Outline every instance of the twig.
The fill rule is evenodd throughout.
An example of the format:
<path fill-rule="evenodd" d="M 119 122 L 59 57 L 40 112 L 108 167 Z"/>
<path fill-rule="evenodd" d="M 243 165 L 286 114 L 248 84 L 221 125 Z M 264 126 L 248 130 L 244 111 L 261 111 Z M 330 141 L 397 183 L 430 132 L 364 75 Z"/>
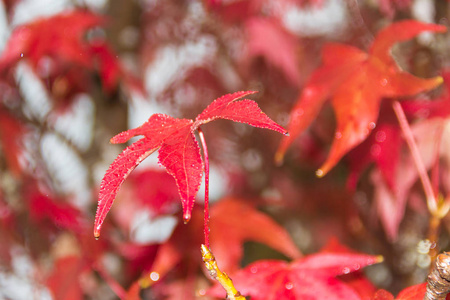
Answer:
<path fill-rule="evenodd" d="M 405 115 L 400 103 L 398 101 L 394 101 L 393 108 L 399 122 L 402 131 L 409 148 L 420 177 L 424 190 L 426 196 L 427 204 L 428 208 L 432 215 L 434 215 L 438 212 L 437 201 L 436 197 L 434 193 L 433 189 L 424 164 L 422 160 L 416 143 L 413 136 L 412 132 Z"/>
<path fill-rule="evenodd" d="M 210 249 L 204 245 L 201 245 L 202 258 L 205 265 L 210 274 L 210 276 L 219 282 L 225 290 L 227 294 L 227 299 L 232 300 L 245 300 L 245 297 L 241 295 L 239 291 L 235 288 L 231 279 L 228 275 L 220 270 L 218 266 L 214 256 Z"/>

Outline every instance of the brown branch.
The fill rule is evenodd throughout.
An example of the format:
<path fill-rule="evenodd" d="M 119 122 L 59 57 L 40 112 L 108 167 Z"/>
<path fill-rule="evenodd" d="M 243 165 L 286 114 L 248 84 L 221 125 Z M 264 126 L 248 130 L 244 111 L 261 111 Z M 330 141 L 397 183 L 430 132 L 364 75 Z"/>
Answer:
<path fill-rule="evenodd" d="M 435 265 L 432 270 L 428 276 L 426 293 L 423 300 L 436 300 L 445 299 L 447 294 L 450 292 L 450 252 L 445 252 L 437 256 L 436 260 Z"/>

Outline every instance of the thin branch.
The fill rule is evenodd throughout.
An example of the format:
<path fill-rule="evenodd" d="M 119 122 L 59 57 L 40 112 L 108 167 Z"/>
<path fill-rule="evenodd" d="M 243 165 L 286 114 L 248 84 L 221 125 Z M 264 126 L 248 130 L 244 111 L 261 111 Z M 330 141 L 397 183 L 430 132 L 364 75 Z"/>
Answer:
<path fill-rule="evenodd" d="M 202 258 L 205 265 L 210 274 L 210 276 L 219 282 L 225 290 L 227 294 L 227 299 L 232 300 L 245 300 L 245 297 L 242 296 L 239 291 L 235 288 L 231 279 L 228 275 L 220 270 L 217 264 L 217 262 L 213 254 L 209 248 L 204 245 L 201 245 Z"/>
<path fill-rule="evenodd" d="M 409 147 L 412 157 L 418 171 L 424 190 L 427 200 L 427 205 L 429 210 L 433 215 L 437 213 L 438 210 L 437 205 L 437 199 L 434 193 L 433 188 L 426 169 L 424 164 L 420 156 L 420 154 L 412 132 L 400 103 L 398 101 L 394 101 L 393 108 L 399 122 L 402 131 L 406 141 Z"/>

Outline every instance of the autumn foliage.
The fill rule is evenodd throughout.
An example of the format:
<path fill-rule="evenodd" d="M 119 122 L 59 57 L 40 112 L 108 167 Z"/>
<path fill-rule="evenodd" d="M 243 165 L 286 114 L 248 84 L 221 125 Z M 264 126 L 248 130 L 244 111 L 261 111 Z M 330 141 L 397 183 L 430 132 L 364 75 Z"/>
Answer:
<path fill-rule="evenodd" d="M 444 299 L 449 291 L 450 255 L 441 253 L 449 249 L 450 171 L 449 147 L 450 83 L 447 1 L 256 0 L 68 1 L 49 5 L 31 1 L 2 1 L 4 42 L 0 56 L 0 299 L 225 299 L 348 299 L 353 300 Z"/>

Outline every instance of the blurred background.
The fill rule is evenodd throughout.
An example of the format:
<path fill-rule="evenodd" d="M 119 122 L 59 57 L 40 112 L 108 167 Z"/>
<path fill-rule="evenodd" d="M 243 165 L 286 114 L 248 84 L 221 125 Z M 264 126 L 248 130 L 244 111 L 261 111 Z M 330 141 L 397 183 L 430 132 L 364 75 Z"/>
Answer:
<path fill-rule="evenodd" d="M 0 299 L 116 299 L 128 293 L 140 277 L 151 271 L 158 252 L 181 224 L 181 205 L 174 180 L 158 165 L 156 153 L 146 159 L 125 182 L 107 218 L 99 241 L 94 240 L 92 232 L 100 182 L 109 165 L 126 145 L 110 145 L 109 139 L 122 131 L 139 126 L 154 113 L 165 113 L 178 118 L 193 118 L 215 99 L 225 94 L 243 90 L 259 91 L 252 97 L 269 117 L 283 126 L 288 124 L 290 111 L 311 73 L 320 63 L 322 45 L 338 41 L 367 51 L 379 30 L 392 22 L 406 18 L 448 25 L 449 3 L 444 0 L 119 0 L 2 0 L 0 7 Z M 203 127 L 210 154 L 211 171 L 210 194 L 214 203 L 227 196 L 255 206 L 288 231 L 296 246 L 304 253 L 316 252 L 334 237 L 357 251 L 384 255 L 386 262 L 369 270 L 368 275 L 375 285 L 395 292 L 406 286 L 423 281 L 430 263 L 424 247 L 428 217 L 420 186 L 415 181 L 404 188 L 408 201 L 395 234 L 387 236 L 379 214 L 380 188 L 372 165 L 355 175 L 351 157 L 345 159 L 324 178 L 317 179 L 314 172 L 324 161 L 334 135 L 335 117 L 329 104 L 309 129 L 292 146 L 282 166 L 275 166 L 273 157 L 281 139 L 280 134 L 228 121 L 218 121 Z M 395 47 L 393 53 L 402 68 L 420 77 L 441 75 L 450 61 L 448 37 L 424 34 L 416 40 Z M 206 278 L 197 279 L 199 266 L 189 268 L 168 263 L 167 282 L 177 283 L 181 294 L 170 294 L 163 284 L 134 293 L 145 299 L 193 299 L 203 294 L 209 284 Z M 261 258 L 288 258 L 269 247 L 253 242 L 244 242 L 242 266 Z M 420 98 L 426 100 L 447 95 L 444 87 Z M 198 250 L 200 229 L 186 243 Z M 205 193 L 201 187 L 196 204 L 200 211 Z M 444 233 L 441 247 L 445 248 L 449 241 Z"/>

